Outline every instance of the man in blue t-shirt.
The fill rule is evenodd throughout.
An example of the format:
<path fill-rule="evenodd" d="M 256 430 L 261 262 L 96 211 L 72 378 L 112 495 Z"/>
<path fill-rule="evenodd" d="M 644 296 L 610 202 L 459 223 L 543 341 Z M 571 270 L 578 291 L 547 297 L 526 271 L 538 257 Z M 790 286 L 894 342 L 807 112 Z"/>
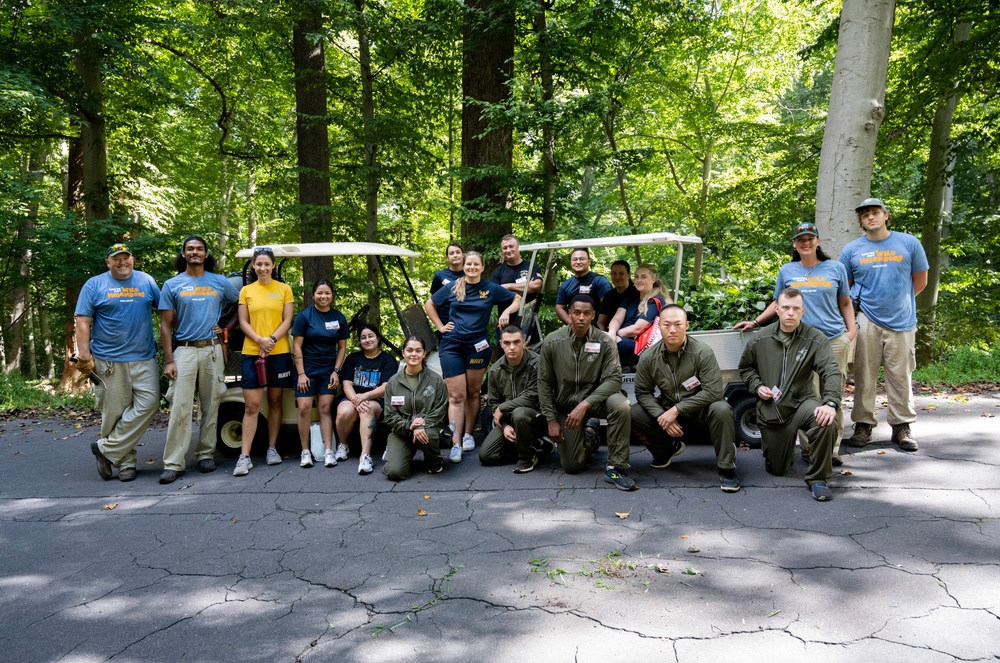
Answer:
<path fill-rule="evenodd" d="M 118 467 L 120 481 L 130 481 L 136 478 L 136 444 L 148 428 L 159 406 L 160 392 L 152 324 L 152 312 L 159 302 L 160 292 L 155 282 L 149 275 L 135 269 L 132 251 L 125 244 L 115 244 L 105 251 L 108 271 L 88 280 L 82 288 L 77 302 L 75 327 L 78 350 L 77 370 L 94 383 L 95 398 L 102 415 L 100 439 L 91 444 L 100 476 L 105 480 L 113 478 L 113 468 Z"/>
<path fill-rule="evenodd" d="M 887 420 L 892 429 L 891 441 L 906 451 L 915 451 L 919 447 L 910 432 L 910 424 L 916 420 L 911 380 L 915 364 L 916 297 L 927 285 L 929 265 L 922 244 L 910 234 L 889 230 L 889 213 L 880 199 L 868 198 L 855 209 L 865 235 L 847 244 L 839 257 L 846 268 L 855 298 L 860 306 L 854 363 L 855 399 L 852 415 L 854 434 L 844 442 L 852 447 L 862 447 L 870 443 L 875 425 L 875 389 L 880 366 L 884 369 L 888 406 Z"/>
<path fill-rule="evenodd" d="M 558 290 L 555 309 L 558 317 L 566 325 L 571 325 L 571 318 L 568 311 L 569 302 L 578 294 L 588 295 L 594 301 L 595 317 L 595 325 L 597 320 L 596 312 L 600 312 L 603 298 L 612 288 L 610 282 L 604 277 L 590 270 L 591 261 L 588 249 L 584 248 L 575 248 L 571 255 L 571 267 L 574 275 L 562 283 Z"/>
<path fill-rule="evenodd" d="M 514 235 L 505 235 L 501 241 L 501 250 L 504 261 L 492 272 L 491 281 L 510 291 L 528 298 L 525 304 L 525 316 L 529 321 L 529 327 L 525 329 L 521 316 L 516 314 L 510 316 L 510 324 L 519 327 L 524 331 L 527 345 L 536 345 L 540 340 L 537 319 L 539 301 L 538 296 L 542 286 L 542 275 L 539 267 L 536 263 L 528 274 L 529 262 L 522 259 L 519 241 Z M 500 344 L 498 333 L 498 345 Z"/>
<path fill-rule="evenodd" d="M 198 236 L 190 236 L 183 241 L 181 252 L 175 259 L 175 267 L 180 273 L 164 282 L 160 304 L 160 331 L 165 360 L 164 375 L 172 381 L 166 396 L 171 408 L 163 459 L 164 469 L 159 480 L 160 484 L 169 484 L 185 472 L 185 456 L 191 441 L 193 398 L 197 389 L 200 405 L 201 421 L 195 453 L 199 471 L 205 473 L 215 471 L 214 453 L 219 400 L 226 388 L 224 383 L 226 359 L 221 341 L 214 330 L 225 305 L 239 301 L 239 291 L 226 277 L 214 273 L 215 259 L 208 251 L 206 241 Z"/>

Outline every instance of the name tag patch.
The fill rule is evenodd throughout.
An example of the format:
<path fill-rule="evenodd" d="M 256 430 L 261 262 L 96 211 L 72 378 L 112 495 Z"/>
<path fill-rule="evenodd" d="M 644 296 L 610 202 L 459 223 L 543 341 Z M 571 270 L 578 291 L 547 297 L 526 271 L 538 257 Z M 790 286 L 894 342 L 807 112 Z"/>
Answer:
<path fill-rule="evenodd" d="M 693 376 L 681 383 L 683 387 L 684 386 L 686 390 L 690 391 L 697 387 L 701 384 L 696 376 Z"/>
<path fill-rule="evenodd" d="M 325 329 L 329 331 L 334 330 L 340 330 L 340 325 L 339 321 L 325 321 Z"/>
<path fill-rule="evenodd" d="M 516 279 L 515 282 L 516 283 L 520 284 L 521 283 L 525 283 L 527 280 L 528 279 L 524 276 L 521 277 Z"/>
<path fill-rule="evenodd" d="M 391 405 L 396 406 L 401 406 L 405 405 L 405 396 L 401 395 L 397 396 L 391 396 Z"/>
<path fill-rule="evenodd" d="M 583 350 L 587 353 L 600 353 L 601 344 L 598 342 L 586 342 Z"/>
<path fill-rule="evenodd" d="M 591 291 L 591 286 L 587 285 L 581 285 L 579 288 L 579 293 L 582 294 L 589 294 Z"/>

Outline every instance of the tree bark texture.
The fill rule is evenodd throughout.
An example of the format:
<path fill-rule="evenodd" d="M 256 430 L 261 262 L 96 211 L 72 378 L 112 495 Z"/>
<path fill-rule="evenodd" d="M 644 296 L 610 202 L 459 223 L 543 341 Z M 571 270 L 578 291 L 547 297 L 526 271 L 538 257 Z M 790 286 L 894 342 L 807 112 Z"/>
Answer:
<path fill-rule="evenodd" d="M 9 333 L 10 345 L 5 357 L 7 372 L 20 371 L 24 344 L 25 328 L 30 301 L 29 293 L 31 253 L 29 245 L 36 224 L 38 209 L 38 201 L 30 201 L 26 207 L 26 212 L 18 224 L 14 248 L 14 258 L 17 275 L 11 291 L 11 304 Z M 47 145 L 40 150 L 33 150 L 28 158 L 27 166 L 23 174 L 25 180 L 38 182 L 42 179 L 42 170 L 48 158 Z"/>
<path fill-rule="evenodd" d="M 59 387 L 60 392 L 69 392 L 78 390 L 86 385 L 77 379 L 79 376 L 70 360 L 77 353 L 74 312 L 83 280 L 77 279 L 67 279 L 64 290 L 64 303 L 66 312 L 63 337 L 64 355 Z M 82 139 L 74 138 L 68 141 L 67 177 L 66 182 L 66 208 L 71 213 L 82 214 L 82 204 L 84 183 L 83 168 L 83 154 Z"/>
<path fill-rule="evenodd" d="M 331 200 L 329 170 L 329 137 L 328 139 L 324 42 L 317 37 L 323 30 L 321 8 L 313 3 L 303 3 L 300 7 L 301 15 L 296 22 L 293 31 L 293 53 L 295 76 L 297 157 L 300 213 L 300 234 L 302 242 L 329 242 L 332 236 L 332 225 L 330 211 Z M 306 305 L 311 303 L 311 284 L 322 278 L 332 279 L 333 262 L 331 257 L 303 258 L 303 276 L 306 286 Z"/>
<path fill-rule="evenodd" d="M 485 114 L 482 104 L 499 104 L 507 101 L 509 93 L 508 82 L 513 74 L 514 38 L 514 13 L 509 0 L 469 0 L 463 24 L 463 64 L 462 169 L 512 169 L 512 128 L 508 125 L 494 126 Z M 462 235 L 468 248 L 495 247 L 503 235 L 511 231 L 511 223 L 509 217 L 510 193 L 498 174 L 481 172 L 476 174 L 466 174 L 462 184 Z"/>
<path fill-rule="evenodd" d="M 539 72 L 542 91 L 541 123 L 542 127 L 542 167 L 543 189 L 542 214 L 543 228 L 545 232 L 553 232 L 556 226 L 555 198 L 559 174 L 555 157 L 555 137 L 553 100 L 554 96 L 554 81 L 552 71 L 551 39 L 547 31 L 546 12 L 552 8 L 552 0 L 538 0 L 534 18 L 534 27 L 538 41 Z"/>
<path fill-rule="evenodd" d="M 816 197 L 816 222 L 826 251 L 832 255 L 838 255 L 847 242 L 858 236 L 859 231 L 854 208 L 870 195 L 873 164 L 879 128 L 885 113 L 885 89 L 894 16 L 895 0 L 845 0 L 842 9 L 832 90 L 821 152 Z"/>
<path fill-rule="evenodd" d="M 79 92 L 77 108 L 84 121 L 81 125 L 79 142 L 82 153 L 82 187 L 85 219 L 88 229 L 93 228 L 95 222 L 110 218 L 110 200 L 107 176 L 107 146 L 105 104 L 103 93 L 103 81 L 100 67 L 102 46 L 93 38 L 94 28 L 85 25 L 75 35 L 77 51 L 74 61 L 75 68 L 83 83 Z"/>
<path fill-rule="evenodd" d="M 359 60 L 362 89 L 362 117 L 363 118 L 366 228 L 365 241 L 376 242 L 378 238 L 378 197 L 381 179 L 377 155 L 378 147 L 376 134 L 374 88 L 369 37 L 365 20 L 365 0 L 354 0 L 357 8 Z M 379 273 L 377 259 L 373 256 L 367 256 L 367 276 L 370 287 L 368 295 L 369 321 L 380 321 L 380 300 Z"/>

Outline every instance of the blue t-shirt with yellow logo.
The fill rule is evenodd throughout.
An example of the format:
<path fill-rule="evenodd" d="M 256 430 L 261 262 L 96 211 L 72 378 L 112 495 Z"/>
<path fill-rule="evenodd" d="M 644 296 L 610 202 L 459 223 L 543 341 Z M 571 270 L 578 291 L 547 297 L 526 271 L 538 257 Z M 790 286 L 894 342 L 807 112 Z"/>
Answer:
<path fill-rule="evenodd" d="M 911 275 L 929 270 L 926 254 L 919 240 L 910 234 L 892 231 L 888 237 L 880 241 L 873 241 L 863 236 L 847 244 L 841 254 L 840 260 L 846 268 L 849 277 L 853 282 L 862 313 L 880 327 L 899 332 L 915 329 L 917 324 L 915 294 Z"/>
<path fill-rule="evenodd" d="M 177 326 L 175 337 L 178 341 L 197 341 L 210 339 L 215 336 L 213 329 L 219 320 L 221 312 L 227 303 L 236 303 L 239 298 L 239 291 L 225 276 L 208 272 L 201 276 L 195 277 L 182 272 L 164 282 L 159 307 L 160 311 L 175 311 Z"/>
<path fill-rule="evenodd" d="M 830 259 L 820 262 L 812 267 L 807 267 L 798 261 L 787 263 L 780 268 L 775 288 L 775 299 L 787 286 L 802 291 L 805 309 L 802 319 L 805 323 L 818 329 L 829 339 L 836 338 L 846 332 L 845 323 L 838 304 L 838 297 L 850 297 L 847 272 L 843 264 L 838 261 Z"/>
<path fill-rule="evenodd" d="M 457 342 L 477 342 L 485 339 L 487 329 L 492 309 L 495 305 L 506 309 L 516 297 L 514 293 L 488 281 L 482 280 L 476 284 L 466 284 L 466 293 L 464 301 L 458 302 L 449 286 L 438 290 L 431 299 L 438 309 L 446 305 L 450 307 L 450 316 L 455 325 L 452 331 L 443 336 Z"/>
<path fill-rule="evenodd" d="M 76 315 L 92 318 L 90 349 L 93 356 L 106 361 L 121 362 L 143 361 L 155 357 L 155 348 L 152 321 L 152 311 L 159 303 L 160 291 L 152 277 L 135 269 L 127 280 L 116 280 L 108 271 L 88 280 L 81 290 L 75 311 Z"/>

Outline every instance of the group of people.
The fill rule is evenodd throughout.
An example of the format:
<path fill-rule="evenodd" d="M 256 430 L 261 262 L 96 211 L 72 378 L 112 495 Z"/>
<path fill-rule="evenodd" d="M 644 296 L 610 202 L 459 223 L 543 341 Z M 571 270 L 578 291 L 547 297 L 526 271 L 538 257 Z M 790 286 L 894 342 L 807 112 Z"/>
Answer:
<path fill-rule="evenodd" d="M 313 304 L 293 318 L 292 289 L 274 278 L 275 256 L 267 247 L 254 250 L 251 282 L 240 291 L 210 269 L 213 262 L 201 237 L 187 237 L 177 260 L 178 275 L 164 282 L 162 294 L 150 276 L 134 270 L 132 252 L 123 244 L 107 249 L 108 272 L 86 282 L 76 311 L 80 371 L 92 375 L 103 417 L 101 439 L 92 446 L 102 478 L 110 479 L 116 466 L 123 481 L 135 478 L 135 444 L 149 423 L 160 399 L 149 311 L 160 310 L 161 334 L 173 399 L 161 484 L 182 475 L 191 431 L 191 404 L 197 388 L 203 420 L 195 454 L 200 472 L 212 472 L 217 399 L 225 389 L 217 322 L 223 305 L 237 300 L 239 325 L 244 334 L 241 377 L 244 396 L 243 449 L 233 474 L 244 475 L 253 467 L 249 456 L 264 395 L 269 405 L 267 463 L 276 465 L 282 389 L 295 388 L 303 467 L 312 466 L 308 431 L 315 397 L 328 467 L 348 458 L 347 438 L 360 422 L 360 474 L 372 473 L 371 435 L 381 415 L 390 429 L 382 472 L 392 481 L 409 478 L 418 451 L 429 473 L 443 470 L 442 450 L 453 464 L 477 447 L 473 434 L 485 375 L 492 425 L 478 451 L 482 465 L 514 464 L 514 473 L 529 473 L 555 445 L 565 472 L 585 471 L 600 443 L 600 419 L 607 420 L 605 481 L 624 491 L 637 488 L 627 473 L 632 440 L 650 449 L 653 468 L 666 468 L 685 448 L 685 441 L 707 437 L 713 443 L 722 491 L 739 492 L 733 413 L 724 397 L 723 376 L 712 349 L 688 334 L 688 314 L 662 291 L 655 267 L 643 264 L 632 274 L 626 260 L 613 263 L 610 281 L 592 271 L 586 248 L 571 252 L 572 276 L 559 287 L 555 312 L 565 325 L 538 342 L 537 314 L 543 275 L 522 258 L 517 238 L 509 235 L 502 239 L 503 263 L 485 280 L 483 256 L 453 243 L 446 250 L 448 266 L 435 274 L 425 311 L 438 332 L 442 376 L 426 368 L 426 343 L 415 335 L 404 342 L 402 367 L 380 349 L 378 329 L 366 324 L 357 331 L 361 351 L 346 355 L 347 322 L 332 306 L 333 286 L 324 279 L 313 285 Z M 889 213 L 879 199 L 866 199 L 856 210 L 864 236 L 848 244 L 837 262 L 823 253 L 815 224 L 799 223 L 792 235 L 793 260 L 780 268 L 773 303 L 757 317 L 735 326 L 745 330 L 763 327 L 747 344 L 739 365 L 740 377 L 756 398 L 766 471 L 782 476 L 792 468 L 797 436 L 809 466 L 804 479 L 815 500 L 829 501 L 832 466 L 844 463 L 838 453 L 844 425 L 840 399 L 853 352 L 855 381 L 854 432 L 844 443 L 860 448 L 872 440 L 875 382 L 884 368 L 893 441 L 908 452 L 918 449 L 909 429 L 915 418 L 910 378 L 914 367 L 915 296 L 926 285 L 927 261 L 919 242 L 910 235 L 889 230 Z M 635 364 L 635 405 L 621 393 L 622 367 Z M 500 359 L 492 365 L 489 326 L 493 308 L 498 309 Z"/>

